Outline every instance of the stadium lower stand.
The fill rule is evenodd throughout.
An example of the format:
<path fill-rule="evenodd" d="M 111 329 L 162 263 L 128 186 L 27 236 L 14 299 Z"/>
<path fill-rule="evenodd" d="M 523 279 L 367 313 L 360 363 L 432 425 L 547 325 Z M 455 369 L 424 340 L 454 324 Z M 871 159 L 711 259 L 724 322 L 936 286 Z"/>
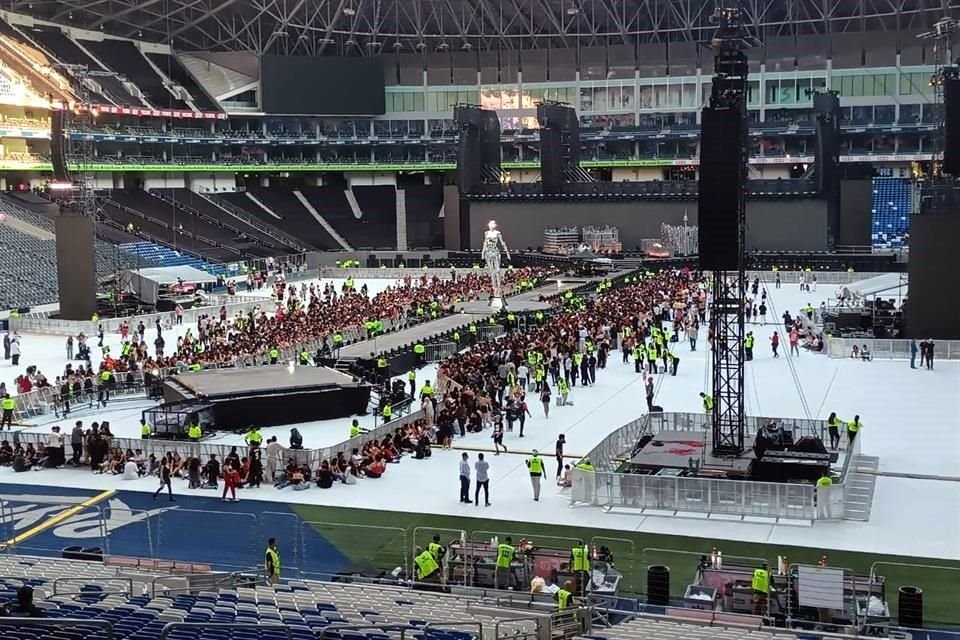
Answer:
<path fill-rule="evenodd" d="M 902 249 L 907 245 L 910 217 L 913 211 L 912 186 L 909 179 L 892 177 L 875 177 L 873 181 L 872 234 L 872 246 L 877 249 L 890 250 Z"/>

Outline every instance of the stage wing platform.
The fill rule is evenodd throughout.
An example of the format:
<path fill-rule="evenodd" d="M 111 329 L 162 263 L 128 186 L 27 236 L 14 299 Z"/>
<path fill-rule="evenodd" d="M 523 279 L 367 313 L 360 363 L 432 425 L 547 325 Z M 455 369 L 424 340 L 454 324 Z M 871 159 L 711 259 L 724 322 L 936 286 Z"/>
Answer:
<path fill-rule="evenodd" d="M 742 456 L 735 458 L 723 458 L 712 455 L 712 433 L 708 431 L 699 433 L 690 431 L 660 431 L 644 443 L 642 447 L 632 453 L 625 471 L 636 473 L 661 473 L 669 474 L 688 469 L 691 465 L 691 460 L 700 465 L 700 475 L 708 475 L 720 477 L 741 478 L 748 476 L 755 457 L 752 450 L 747 449 Z"/>
<path fill-rule="evenodd" d="M 241 430 L 253 425 L 264 427 L 332 419 L 365 413 L 369 402 L 370 386 L 356 382 L 349 376 L 332 369 L 322 367 L 274 365 L 269 366 L 222 369 L 177 374 L 164 381 L 164 401 L 170 403 L 199 400 L 213 404 L 215 423 L 219 430 Z"/>

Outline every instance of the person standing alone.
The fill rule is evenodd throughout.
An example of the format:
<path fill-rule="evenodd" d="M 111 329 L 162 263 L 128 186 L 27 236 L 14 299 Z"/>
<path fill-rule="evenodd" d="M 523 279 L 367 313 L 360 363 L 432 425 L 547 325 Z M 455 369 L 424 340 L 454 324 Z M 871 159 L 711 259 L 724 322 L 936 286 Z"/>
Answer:
<path fill-rule="evenodd" d="M 471 502 L 469 498 L 470 482 L 470 466 L 468 460 L 468 453 L 463 452 L 459 467 L 460 495 L 460 502 L 466 504 L 470 504 Z"/>
<path fill-rule="evenodd" d="M 265 553 L 265 570 L 268 584 L 273 585 L 278 584 L 281 568 L 280 555 L 275 538 L 270 538 Z"/>
<path fill-rule="evenodd" d="M 477 462 L 475 464 L 476 477 L 475 496 L 474 500 L 475 506 L 479 506 L 479 496 L 482 487 L 485 499 L 485 506 L 491 506 L 489 499 L 489 463 L 485 461 L 483 453 L 479 453 Z"/>
<path fill-rule="evenodd" d="M 778 350 L 780 340 L 778 332 L 775 331 L 771 338 L 771 347 L 774 359 L 779 357 Z"/>
<path fill-rule="evenodd" d="M 542 458 L 538 455 L 538 450 L 534 449 L 531 456 L 526 462 L 529 472 L 535 501 L 539 501 L 541 486 L 541 481 L 544 470 L 544 466 Z"/>

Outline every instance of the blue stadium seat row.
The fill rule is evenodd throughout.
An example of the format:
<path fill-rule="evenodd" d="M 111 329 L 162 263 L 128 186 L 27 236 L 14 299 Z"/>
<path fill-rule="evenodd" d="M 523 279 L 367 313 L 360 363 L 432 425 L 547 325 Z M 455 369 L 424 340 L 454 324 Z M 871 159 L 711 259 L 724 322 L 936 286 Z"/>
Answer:
<path fill-rule="evenodd" d="M 872 222 L 872 246 L 877 249 L 892 250 L 904 248 L 907 244 L 913 202 L 911 181 L 907 178 L 887 177 L 875 177 L 873 181 Z"/>
<path fill-rule="evenodd" d="M 145 262 L 165 267 L 174 266 L 191 266 L 216 276 L 220 275 L 224 276 L 228 275 L 228 270 L 224 265 L 211 263 L 192 256 L 180 253 L 168 247 L 144 241 L 121 244 L 119 248 L 128 254 L 136 257 Z"/>

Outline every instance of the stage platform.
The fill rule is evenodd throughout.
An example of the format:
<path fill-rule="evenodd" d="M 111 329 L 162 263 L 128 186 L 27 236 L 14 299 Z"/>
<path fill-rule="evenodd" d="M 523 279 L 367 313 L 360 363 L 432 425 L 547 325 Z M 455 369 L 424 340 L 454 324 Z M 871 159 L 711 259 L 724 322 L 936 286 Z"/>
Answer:
<path fill-rule="evenodd" d="M 173 375 L 164 384 L 164 402 L 179 402 L 199 399 L 213 403 L 216 426 L 220 430 L 244 429 L 253 424 L 261 427 L 282 425 L 338 418 L 365 413 L 369 402 L 370 386 L 353 381 L 351 377 L 335 370 L 323 367 L 274 365 L 268 366 L 210 370 Z"/>
<path fill-rule="evenodd" d="M 460 313 L 420 324 L 400 331 L 379 336 L 374 340 L 365 340 L 345 346 L 339 351 L 342 357 L 369 358 L 371 353 L 380 354 L 396 349 L 420 340 L 427 340 L 438 334 L 459 328 L 463 329 L 472 322 L 480 322 L 499 312 L 487 303 L 478 301 L 460 304 L 454 308 Z M 579 279 L 578 280 L 562 281 L 559 287 L 556 282 L 507 298 L 508 310 L 518 312 L 550 309 L 550 304 L 539 301 L 540 296 L 552 295 L 581 285 L 589 280 Z"/>
<path fill-rule="evenodd" d="M 739 458 L 723 458 L 712 455 L 712 433 L 708 431 L 703 433 L 688 431 L 660 431 L 638 452 L 629 458 L 628 466 L 636 470 L 655 472 L 665 469 L 682 470 L 689 468 L 691 458 L 698 462 L 702 461 L 700 475 L 720 476 L 734 478 L 747 476 L 755 459 L 754 451 L 749 446 Z"/>

